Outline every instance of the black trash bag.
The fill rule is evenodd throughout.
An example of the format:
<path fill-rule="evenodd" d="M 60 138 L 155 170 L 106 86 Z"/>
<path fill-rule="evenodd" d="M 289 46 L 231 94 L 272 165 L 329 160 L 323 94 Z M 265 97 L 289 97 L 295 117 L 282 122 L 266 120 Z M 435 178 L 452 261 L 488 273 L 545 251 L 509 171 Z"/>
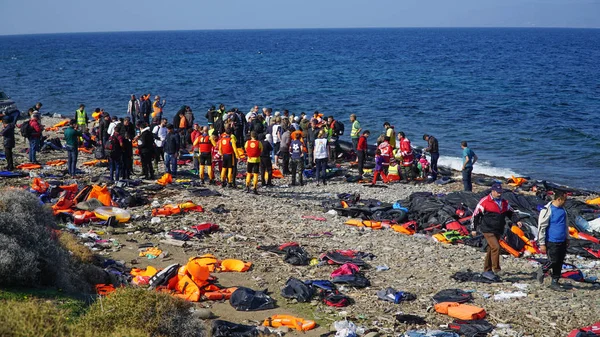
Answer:
<path fill-rule="evenodd" d="M 212 329 L 211 336 L 214 337 L 255 337 L 259 336 L 259 332 L 256 326 L 251 326 L 239 324 L 221 320 L 215 320 L 212 325 Z"/>
<path fill-rule="evenodd" d="M 460 282 L 466 282 L 471 281 L 469 282 L 486 283 L 495 283 L 500 282 L 500 279 L 497 277 L 493 279 L 485 276 L 488 276 L 483 274 L 474 272 L 469 269 L 461 271 L 457 272 L 451 276 L 451 278 Z"/>
<path fill-rule="evenodd" d="M 335 277 L 332 280 L 333 283 L 338 284 L 346 284 L 353 287 L 359 288 L 363 288 L 369 286 L 370 286 L 370 282 L 365 276 L 360 273 L 353 273 L 355 274 L 347 275 L 343 275 Z"/>
<path fill-rule="evenodd" d="M 400 323 L 414 325 L 422 325 L 426 324 L 426 322 L 424 318 L 416 315 L 406 314 L 397 314 L 395 317 L 397 323 Z"/>
<path fill-rule="evenodd" d="M 495 326 L 487 321 L 485 320 L 472 320 L 468 321 L 462 320 L 455 320 L 454 322 L 448 325 L 449 328 L 461 335 L 468 337 L 484 337 L 494 330 Z"/>
<path fill-rule="evenodd" d="M 308 254 L 302 247 L 298 246 L 289 246 L 284 248 L 285 254 L 284 261 L 292 265 L 309 265 L 310 258 Z"/>
<path fill-rule="evenodd" d="M 233 292 L 230 299 L 230 303 L 235 310 L 242 311 L 251 311 L 266 310 L 275 308 L 275 301 L 270 297 L 263 291 L 255 291 L 251 289 L 243 287 L 239 287 L 238 289 Z"/>
<path fill-rule="evenodd" d="M 281 295 L 285 298 L 295 299 L 299 302 L 310 302 L 315 293 L 315 289 L 310 285 L 308 285 L 301 281 L 295 278 L 289 278 L 284 287 L 281 291 Z"/>
<path fill-rule="evenodd" d="M 433 300 L 435 303 L 450 302 L 464 303 L 469 302 L 473 299 L 471 294 L 459 289 L 446 289 L 439 292 L 433 296 Z"/>

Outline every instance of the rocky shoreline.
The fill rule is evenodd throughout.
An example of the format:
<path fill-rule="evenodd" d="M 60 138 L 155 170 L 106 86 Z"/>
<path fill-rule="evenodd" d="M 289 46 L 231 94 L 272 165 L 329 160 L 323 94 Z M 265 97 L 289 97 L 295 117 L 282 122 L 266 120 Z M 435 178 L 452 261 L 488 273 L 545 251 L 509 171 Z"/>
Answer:
<path fill-rule="evenodd" d="M 114 227 L 83 226 L 73 230 L 79 234 L 94 230 L 104 239 L 113 239 L 111 248 L 96 248 L 96 253 L 104 257 L 124 262 L 129 267 L 144 268 L 149 265 L 162 268 L 173 263 L 185 263 L 189 257 L 210 253 L 222 259 L 231 258 L 252 262 L 254 267 L 245 273 L 216 273 L 222 286 L 246 286 L 253 289 L 268 289 L 277 300 L 278 308 L 266 311 L 250 312 L 237 312 L 226 302 L 199 302 L 197 306 L 208 308 L 221 319 L 248 324 L 259 322 L 271 315 L 284 313 L 318 321 L 320 327 L 303 335 L 318 336 L 329 331 L 331 323 L 346 318 L 367 329 L 377 329 L 382 337 L 396 335 L 416 326 L 395 323 L 393 315 L 400 312 L 422 316 L 428 325 L 418 327 L 434 329 L 451 322 L 451 318 L 430 310 L 433 295 L 442 289 L 455 288 L 472 291 L 475 305 L 486 308 L 489 322 L 505 324 L 511 328 L 496 329 L 494 336 L 565 336 L 573 329 L 595 323 L 600 316 L 600 299 L 597 292 L 600 288 L 585 283 L 573 283 L 572 289 L 564 293 L 553 292 L 536 281 L 532 274 L 537 267 L 527 260 L 504 256 L 501 261 L 505 273 L 504 282 L 495 284 L 459 283 L 449 276 L 467 268 L 478 272 L 482 267 L 484 254 L 469 246 L 440 244 L 423 235 L 406 236 L 388 229 L 374 230 L 345 225 L 346 217 L 324 212 L 321 201 L 335 198 L 338 193 L 359 193 L 362 199 L 375 199 L 390 203 L 408 198 L 414 192 L 448 193 L 463 188 L 460 181 L 441 186 L 433 184 L 392 184 L 387 188 L 373 188 L 346 182 L 341 177 L 332 180 L 325 186 L 318 186 L 312 181 L 301 187 L 288 187 L 289 178 L 274 180 L 275 188 L 259 188 L 260 196 L 250 195 L 241 190 L 224 189 L 216 186 L 206 186 L 219 192 L 221 196 L 197 197 L 190 188 L 175 184 L 156 192 L 146 191 L 150 200 L 162 205 L 190 200 L 204 208 L 204 213 L 190 213 L 153 220 L 150 204 L 131 208 L 132 221 Z M 316 301 L 306 304 L 286 300 L 278 294 L 288 278 L 309 279 L 328 279 L 334 266 L 293 266 L 285 263 L 280 256 L 256 249 L 257 245 L 276 245 L 292 241 L 297 242 L 314 257 L 331 250 L 352 249 L 374 254 L 376 258 L 368 263 L 373 267 L 364 271 L 372 286 L 362 289 L 343 287 L 342 292 L 354 299 L 354 304 L 344 308 L 331 308 Z M 217 223 L 223 230 L 201 239 L 193 239 L 182 245 L 166 241 L 166 233 L 173 229 L 185 229 L 192 225 L 206 222 Z M 395 304 L 377 300 L 376 291 L 389 287 L 417 294 L 416 301 Z M 138 256 L 138 245 L 149 242 L 168 252 L 167 256 L 153 259 Z M 92 177 L 106 175 L 104 167 L 83 168 L 85 174 L 76 180 L 80 184 L 90 183 Z M 0 179 L 1 186 L 20 187 L 31 184 L 31 177 Z M 527 295 L 523 298 L 494 301 L 494 293 L 524 291 Z M 38 160 L 43 163 L 49 160 L 66 159 L 66 152 L 52 151 L 38 154 Z M 15 164 L 23 163 L 26 159 L 24 139 L 18 134 Z M 61 175 L 67 170 L 65 166 L 34 171 L 36 173 Z M 600 276 L 599 264 L 585 271 L 588 276 Z M 62 119 L 44 117 L 42 123 L 49 127 Z M 78 168 L 84 161 L 93 159 L 91 155 L 80 153 Z M 230 212 L 221 214 L 209 211 L 220 205 Z M 591 262 L 569 256 L 569 262 L 579 264 Z M 304 220 L 303 216 L 325 217 L 326 221 Z M 51 136 L 62 138 L 62 132 L 50 132 Z M 377 266 L 388 266 L 388 270 L 378 271 Z M 487 187 L 475 186 L 475 192 Z M 141 168 L 135 167 L 136 174 Z"/>

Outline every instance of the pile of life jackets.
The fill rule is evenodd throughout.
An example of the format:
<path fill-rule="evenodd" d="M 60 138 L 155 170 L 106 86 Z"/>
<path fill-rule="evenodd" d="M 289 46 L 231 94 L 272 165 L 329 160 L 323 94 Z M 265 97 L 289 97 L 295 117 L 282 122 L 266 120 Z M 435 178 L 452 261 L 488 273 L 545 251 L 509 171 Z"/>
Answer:
<path fill-rule="evenodd" d="M 79 190 L 77 184 L 66 186 L 59 186 L 62 190 L 56 203 L 52 206 L 53 214 L 56 215 L 63 213 L 69 213 L 74 215 L 74 224 L 80 224 L 86 222 L 97 220 L 95 213 L 90 211 L 74 210 L 73 208 L 77 203 L 93 199 L 97 199 L 105 206 L 116 206 L 113 203 L 110 191 L 106 186 L 92 185 L 87 185 Z"/>

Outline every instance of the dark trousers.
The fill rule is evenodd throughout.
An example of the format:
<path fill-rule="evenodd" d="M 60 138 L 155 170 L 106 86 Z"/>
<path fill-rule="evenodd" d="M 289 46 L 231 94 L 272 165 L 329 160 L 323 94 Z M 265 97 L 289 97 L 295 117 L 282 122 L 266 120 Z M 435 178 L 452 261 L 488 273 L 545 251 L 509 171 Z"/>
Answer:
<path fill-rule="evenodd" d="M 6 160 L 7 162 L 7 170 L 10 171 L 14 170 L 13 153 L 13 148 L 11 147 L 4 147 Z"/>
<path fill-rule="evenodd" d="M 142 166 L 142 173 L 145 178 L 154 179 L 154 170 L 152 165 L 152 161 L 153 157 L 151 153 L 140 153 L 140 157 Z"/>
<path fill-rule="evenodd" d="M 122 178 L 125 179 L 130 179 L 131 175 L 133 172 L 133 158 L 131 157 L 123 157 L 123 163 Z"/>
<path fill-rule="evenodd" d="M 562 266 L 564 262 L 567 250 L 567 246 L 566 242 L 557 243 L 551 242 L 547 242 L 547 254 L 549 261 L 543 267 L 544 273 L 551 269 L 552 273 L 551 275 L 553 280 L 557 280 L 560 279 L 562 271 Z"/>
<path fill-rule="evenodd" d="M 438 165 L 439 153 L 431 153 L 431 175 L 433 180 L 437 180 L 438 169 Z"/>
<path fill-rule="evenodd" d="M 339 143 L 338 138 L 333 138 L 332 136 L 332 141 L 329 142 L 330 147 L 329 148 L 329 160 L 333 162 L 335 162 L 337 158 L 337 154 L 340 152 L 339 149 Z"/>
<path fill-rule="evenodd" d="M 462 172 L 463 183 L 464 191 L 472 192 L 472 183 L 471 176 L 473 169 L 472 167 L 466 167 Z"/>
<path fill-rule="evenodd" d="M 359 151 L 357 152 L 358 164 L 358 172 L 361 177 L 363 176 L 364 172 L 364 171 L 365 151 Z"/>
<path fill-rule="evenodd" d="M 486 253 L 484 265 L 484 272 L 489 271 L 497 272 L 501 270 L 500 265 L 500 246 L 499 242 L 500 236 L 499 234 L 491 233 L 483 233 L 484 237 L 488 243 Z"/>
<path fill-rule="evenodd" d="M 308 157 L 308 162 L 307 167 L 309 168 L 313 168 L 314 156 L 314 148 L 309 142 L 308 145 L 308 154 L 307 159 Z"/>
<path fill-rule="evenodd" d="M 154 166 L 158 168 L 158 164 L 160 160 L 164 160 L 164 148 L 162 147 L 156 147 L 156 152 L 154 158 Z"/>
<path fill-rule="evenodd" d="M 401 167 L 402 175 L 402 180 L 405 181 L 411 180 L 414 179 L 414 174 L 413 176 L 414 171 L 413 169 L 413 165 L 406 166 L 402 165 Z"/>
<path fill-rule="evenodd" d="M 109 157 L 110 178 L 113 182 L 115 180 L 115 176 L 117 181 L 120 180 L 120 176 L 122 169 L 122 157 L 115 158 L 111 157 Z"/>
<path fill-rule="evenodd" d="M 329 159 L 326 158 L 322 159 L 316 159 L 316 178 L 318 183 L 321 179 L 324 183 L 326 181 L 326 177 L 327 161 Z"/>
<path fill-rule="evenodd" d="M 267 185 L 271 185 L 271 181 L 273 173 L 272 164 L 270 157 L 260 157 L 260 170 L 261 182 L 263 186 Z M 267 177 L 265 180 L 265 173 L 267 173 Z"/>
<path fill-rule="evenodd" d="M 280 154 L 282 158 L 282 174 L 286 175 L 290 174 L 289 168 L 290 154 L 289 152 L 284 151 L 280 151 Z"/>
<path fill-rule="evenodd" d="M 296 177 L 298 174 L 298 180 L 300 185 L 303 185 L 304 160 L 303 158 L 298 158 L 300 159 L 292 159 L 291 163 L 292 185 L 295 185 L 297 180 Z"/>
<path fill-rule="evenodd" d="M 75 176 L 77 168 L 76 168 L 78 157 L 78 149 L 79 148 L 68 145 L 65 147 L 67 148 L 68 158 L 68 172 L 71 176 Z"/>
<path fill-rule="evenodd" d="M 352 145 L 353 145 L 352 149 L 356 152 L 358 152 L 357 149 L 358 142 L 359 138 L 357 137 L 358 138 L 354 138 L 350 139 L 352 140 Z"/>

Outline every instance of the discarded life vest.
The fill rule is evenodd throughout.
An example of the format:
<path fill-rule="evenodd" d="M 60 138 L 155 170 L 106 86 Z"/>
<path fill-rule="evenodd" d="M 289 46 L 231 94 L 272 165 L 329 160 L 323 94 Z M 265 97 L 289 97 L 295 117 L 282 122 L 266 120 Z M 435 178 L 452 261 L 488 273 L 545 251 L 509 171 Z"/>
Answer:
<path fill-rule="evenodd" d="M 289 315 L 275 315 L 268 318 L 263 322 L 263 326 L 278 328 L 283 326 L 300 331 L 307 331 L 315 328 L 317 324 L 313 321 L 307 320 Z"/>
<path fill-rule="evenodd" d="M 81 165 L 88 166 L 96 166 L 97 164 L 104 163 L 108 163 L 108 160 L 104 159 L 102 160 L 93 160 L 85 162 Z"/>
<path fill-rule="evenodd" d="M 172 175 L 168 173 L 165 173 L 162 177 L 157 180 L 157 183 L 164 186 L 173 182 Z"/>
<path fill-rule="evenodd" d="M 54 160 L 52 161 L 47 161 L 46 164 L 48 166 L 61 166 L 67 164 L 67 160 Z"/>
<path fill-rule="evenodd" d="M 93 212 L 85 211 L 74 211 L 73 213 L 74 221 L 73 221 L 75 225 L 78 225 L 84 223 L 98 220 Z"/>
<path fill-rule="evenodd" d="M 486 311 L 482 308 L 470 305 L 453 302 L 444 302 L 435 304 L 434 308 L 438 313 L 445 314 L 451 317 L 463 320 L 477 320 L 482 319 L 486 317 Z"/>
<path fill-rule="evenodd" d="M 415 221 L 410 221 L 400 225 L 392 225 L 391 228 L 395 231 L 404 234 L 409 235 L 413 235 L 417 232 L 418 226 L 417 222 Z"/>
<path fill-rule="evenodd" d="M 110 192 L 107 187 L 103 187 L 98 185 L 92 185 L 91 190 L 87 196 L 86 201 L 94 198 L 99 200 L 104 206 L 112 206 L 112 200 Z"/>
<path fill-rule="evenodd" d="M 381 229 L 383 224 L 381 221 L 368 220 L 354 219 L 350 219 L 344 223 L 348 225 L 359 227 L 367 227 L 373 229 Z M 387 223 L 389 224 L 389 220 Z"/>
<path fill-rule="evenodd" d="M 78 150 L 79 152 L 83 152 L 88 154 L 92 154 L 93 152 L 93 150 L 92 149 L 88 149 L 84 147 L 79 147 Z"/>
<path fill-rule="evenodd" d="M 128 222 L 132 214 L 127 210 L 115 207 L 100 207 L 94 210 L 96 217 L 102 220 L 106 220 L 111 217 L 115 217 L 118 222 L 123 223 Z"/>
<path fill-rule="evenodd" d="M 583 232 L 579 232 L 577 229 L 573 227 L 569 227 L 569 235 L 574 238 L 584 240 L 590 241 L 598 244 L 600 241 L 599 239 L 589 234 Z"/>
<path fill-rule="evenodd" d="M 226 259 L 221 261 L 219 271 L 224 272 L 245 272 L 251 268 L 252 264 L 251 262 L 245 262 L 240 260 L 230 259 Z"/>
<path fill-rule="evenodd" d="M 275 178 L 279 179 L 284 177 L 281 171 L 277 169 L 273 169 L 272 173 L 272 177 Z"/>
<path fill-rule="evenodd" d="M 197 205 L 190 201 L 188 201 L 177 205 L 169 204 L 162 206 L 164 207 L 152 209 L 152 216 L 169 216 L 189 212 L 205 212 L 201 205 Z"/>
<path fill-rule="evenodd" d="M 572 330 L 568 335 L 567 337 L 588 337 L 596 335 L 596 336 L 600 336 L 600 322 L 596 322 L 595 324 L 585 327 L 577 329 Z"/>
<path fill-rule="evenodd" d="M 42 167 L 41 165 L 32 163 L 24 163 L 17 166 L 16 167 L 17 169 L 26 170 L 41 169 Z"/>
<path fill-rule="evenodd" d="M 211 272 L 215 271 L 218 265 L 218 261 L 216 257 L 214 255 L 210 254 L 206 254 L 198 257 L 193 257 L 189 258 L 188 263 L 194 260 L 196 264 L 206 266 L 208 267 L 209 272 Z"/>
<path fill-rule="evenodd" d="M 43 193 L 46 192 L 49 187 L 49 184 L 44 181 L 40 178 L 36 178 L 38 177 L 34 178 L 31 185 L 31 189 L 39 193 Z"/>
<path fill-rule="evenodd" d="M 97 284 L 95 285 L 96 293 L 101 296 L 105 296 L 117 290 L 115 288 L 112 284 Z"/>

